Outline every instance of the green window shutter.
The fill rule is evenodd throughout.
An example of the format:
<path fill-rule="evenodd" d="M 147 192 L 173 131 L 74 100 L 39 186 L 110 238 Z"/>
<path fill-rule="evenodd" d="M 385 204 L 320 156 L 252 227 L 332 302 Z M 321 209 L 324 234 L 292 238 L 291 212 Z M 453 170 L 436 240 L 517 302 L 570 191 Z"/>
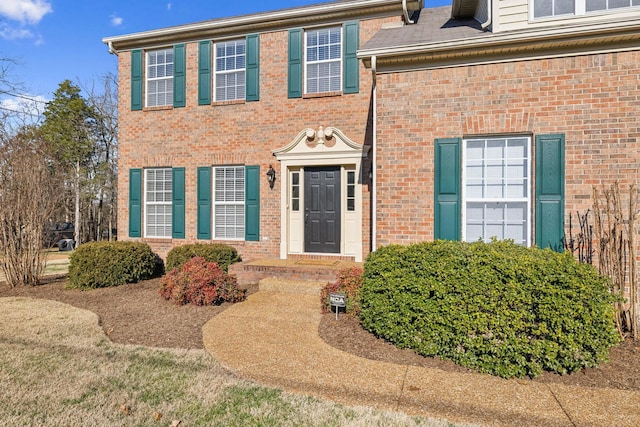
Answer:
<path fill-rule="evenodd" d="M 130 169 L 129 174 L 129 237 L 141 237 L 141 227 L 142 211 L 141 207 L 142 197 L 142 169 Z"/>
<path fill-rule="evenodd" d="M 259 166 L 247 166 L 245 169 L 245 241 L 259 241 L 260 207 L 260 192 L 259 183 L 260 173 Z"/>
<path fill-rule="evenodd" d="M 211 167 L 198 167 L 197 172 L 197 239 L 211 239 Z"/>
<path fill-rule="evenodd" d="M 536 135 L 536 202 L 535 225 L 536 245 L 541 248 L 549 247 L 557 252 L 563 252 L 564 224 L 564 170 L 565 164 L 564 157 L 565 137 L 562 133 L 553 135 Z"/>
<path fill-rule="evenodd" d="M 143 85 L 143 54 L 142 50 L 133 50 L 131 53 L 131 110 L 142 110 L 143 106 L 143 93 L 142 89 Z"/>
<path fill-rule="evenodd" d="M 173 83 L 174 87 L 173 96 L 173 107 L 185 107 L 186 103 L 186 50 L 184 44 L 179 44 L 174 46 L 174 70 Z"/>
<path fill-rule="evenodd" d="M 246 101 L 259 101 L 259 76 L 260 72 L 259 65 L 259 60 L 260 56 L 259 49 L 259 34 L 251 34 L 246 37 Z"/>
<path fill-rule="evenodd" d="M 288 98 L 302 98 L 302 82 L 303 60 L 303 29 L 291 29 L 288 34 Z"/>
<path fill-rule="evenodd" d="M 352 21 L 344 23 L 343 28 L 344 39 L 343 48 L 343 61 L 344 65 L 343 88 L 343 93 L 359 93 L 359 62 L 356 54 L 359 47 L 359 21 Z"/>
<path fill-rule="evenodd" d="M 434 238 L 445 240 L 460 240 L 461 220 L 461 191 L 460 187 L 461 171 L 461 141 L 458 137 L 451 139 L 435 139 L 435 166 L 434 189 L 435 204 L 434 221 Z"/>
<path fill-rule="evenodd" d="M 185 168 L 172 168 L 172 238 L 185 239 Z"/>
<path fill-rule="evenodd" d="M 199 43 L 198 70 L 198 105 L 207 105 L 211 103 L 211 52 L 210 41 L 202 41 Z"/>

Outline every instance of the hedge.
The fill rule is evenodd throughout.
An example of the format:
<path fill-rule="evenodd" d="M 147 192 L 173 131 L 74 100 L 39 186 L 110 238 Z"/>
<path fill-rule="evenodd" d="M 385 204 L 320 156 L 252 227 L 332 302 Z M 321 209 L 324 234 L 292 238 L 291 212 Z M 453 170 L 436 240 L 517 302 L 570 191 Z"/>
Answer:
<path fill-rule="evenodd" d="M 526 248 L 507 241 L 465 243 L 449 241 L 436 241 L 408 246 L 394 245 L 382 248 L 369 255 L 365 263 L 361 301 L 360 319 L 364 328 L 402 348 L 410 348 L 425 356 L 436 356 L 479 371 L 503 377 L 535 377 L 545 370 L 562 374 L 597 365 L 607 359 L 610 348 L 621 340 L 615 326 L 613 304 L 618 298 L 610 292 L 609 279 L 599 275 L 593 266 L 579 263 L 568 253 L 560 254 L 547 249 Z"/>
<path fill-rule="evenodd" d="M 153 277 L 156 266 L 155 256 L 150 247 L 146 243 L 121 241 L 113 242 L 95 242 L 83 244 L 71 254 L 70 259 L 68 282 L 68 288 L 96 288 L 116 286 L 148 279 Z"/>

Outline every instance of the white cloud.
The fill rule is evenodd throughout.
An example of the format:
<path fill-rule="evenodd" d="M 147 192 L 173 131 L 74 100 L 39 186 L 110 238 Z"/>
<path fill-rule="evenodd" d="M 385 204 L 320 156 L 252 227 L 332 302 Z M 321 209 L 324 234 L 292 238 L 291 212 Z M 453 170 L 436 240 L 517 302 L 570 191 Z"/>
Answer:
<path fill-rule="evenodd" d="M 34 37 L 33 33 L 29 30 L 24 28 L 17 28 L 11 27 L 5 24 L 0 23 L 0 38 L 8 40 L 25 39 Z"/>
<path fill-rule="evenodd" d="M 112 26 L 116 27 L 122 25 L 123 21 L 123 18 L 118 16 L 115 14 L 114 14 L 110 16 L 110 21 Z"/>
<path fill-rule="evenodd" d="M 30 117 L 29 121 L 35 121 L 43 114 L 46 104 L 49 100 L 41 96 L 21 95 L 21 97 L 13 97 L 2 99 L 0 101 L 0 115 L 8 115 L 14 118 L 22 117 L 24 119 Z M 22 123 L 19 119 L 18 121 Z"/>
<path fill-rule="evenodd" d="M 24 24 L 29 24 L 36 25 L 47 14 L 53 11 L 51 3 L 45 0 L 2 0 L 0 3 L 0 15 L 4 16 L 12 20 L 18 21 Z"/>

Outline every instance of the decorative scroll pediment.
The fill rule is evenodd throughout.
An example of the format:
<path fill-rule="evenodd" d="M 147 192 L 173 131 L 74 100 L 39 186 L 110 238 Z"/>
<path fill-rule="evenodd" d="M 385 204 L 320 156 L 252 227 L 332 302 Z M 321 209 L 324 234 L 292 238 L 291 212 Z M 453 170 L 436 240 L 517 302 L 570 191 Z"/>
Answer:
<path fill-rule="evenodd" d="M 301 131 L 290 143 L 283 147 L 272 151 L 274 156 L 280 160 L 285 158 L 300 157 L 332 157 L 337 158 L 352 157 L 356 156 L 361 157 L 366 157 L 366 152 L 363 151 L 364 146 L 351 140 L 342 133 L 339 129 L 332 127 L 323 128 L 321 125 L 317 131 L 311 128 L 307 128 Z"/>

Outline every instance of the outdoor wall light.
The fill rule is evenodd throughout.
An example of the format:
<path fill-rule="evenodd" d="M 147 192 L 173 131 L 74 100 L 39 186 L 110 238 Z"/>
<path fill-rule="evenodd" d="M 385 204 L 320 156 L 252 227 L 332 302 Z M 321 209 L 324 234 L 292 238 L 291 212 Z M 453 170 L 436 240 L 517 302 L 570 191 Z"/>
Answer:
<path fill-rule="evenodd" d="M 273 188 L 274 183 L 276 179 L 276 172 L 273 168 L 271 164 L 269 167 L 269 169 L 266 173 L 268 182 L 269 182 L 271 188 Z"/>

